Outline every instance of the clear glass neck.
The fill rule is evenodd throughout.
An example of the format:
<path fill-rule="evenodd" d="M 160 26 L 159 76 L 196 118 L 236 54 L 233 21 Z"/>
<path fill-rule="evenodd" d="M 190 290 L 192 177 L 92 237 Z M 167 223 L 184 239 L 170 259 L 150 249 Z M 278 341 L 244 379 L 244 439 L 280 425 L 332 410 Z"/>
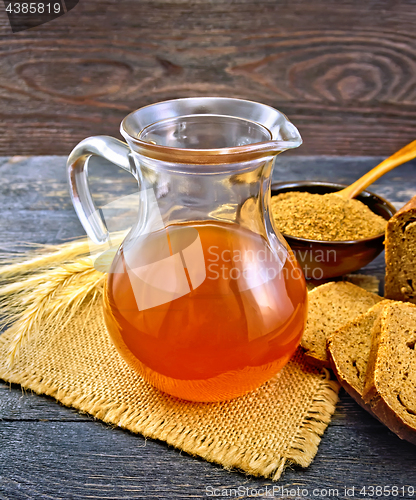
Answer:
<path fill-rule="evenodd" d="M 176 171 L 174 164 L 154 160 L 134 154 L 138 172 L 140 172 L 139 185 L 143 194 L 142 213 L 135 231 L 139 232 L 143 230 L 143 224 L 150 226 L 145 232 L 151 232 L 162 227 L 193 222 L 227 223 L 240 226 L 262 236 L 267 239 L 273 230 L 269 212 L 270 182 L 275 156 L 271 156 L 238 164 L 217 165 L 216 172 L 207 173 L 205 166 L 194 166 L 185 173 L 182 168 Z"/>
<path fill-rule="evenodd" d="M 189 170 L 189 165 L 204 166 L 206 171 L 214 171 L 226 164 L 234 164 L 238 169 L 238 164 L 275 155 L 285 150 L 298 147 L 302 142 L 299 132 L 283 113 L 266 105 L 250 101 L 229 98 L 208 97 L 180 99 L 158 103 L 140 109 L 127 116 L 121 124 L 121 132 L 132 151 L 144 157 L 175 164 L 177 169 Z"/>

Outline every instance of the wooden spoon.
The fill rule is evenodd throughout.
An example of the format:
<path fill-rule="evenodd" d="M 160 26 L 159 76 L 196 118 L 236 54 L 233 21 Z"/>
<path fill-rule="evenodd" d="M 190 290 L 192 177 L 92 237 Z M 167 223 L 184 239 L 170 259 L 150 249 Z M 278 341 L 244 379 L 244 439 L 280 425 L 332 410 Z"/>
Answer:
<path fill-rule="evenodd" d="M 337 195 L 341 196 L 346 199 L 350 198 L 354 198 L 374 182 L 386 173 L 398 166 L 412 159 L 416 158 L 416 140 L 415 140 L 404 147 L 382 162 L 352 184 L 343 190 L 337 192 Z"/>

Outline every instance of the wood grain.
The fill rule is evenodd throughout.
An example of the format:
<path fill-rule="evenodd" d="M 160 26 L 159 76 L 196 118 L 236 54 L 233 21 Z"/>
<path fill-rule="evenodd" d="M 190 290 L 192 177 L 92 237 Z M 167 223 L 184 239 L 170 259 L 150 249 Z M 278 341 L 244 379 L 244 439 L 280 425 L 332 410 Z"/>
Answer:
<path fill-rule="evenodd" d="M 237 472 L 229 473 L 217 466 L 178 452 L 162 443 L 144 439 L 139 436 L 133 436 L 119 429 L 112 429 L 99 422 L 39 422 L 3 422 L 0 428 L 0 441 L 6 445 L 0 452 L 2 464 L 2 476 L 0 480 L 0 494 L 2 499 L 23 500 L 66 499 L 152 499 L 159 500 L 207 498 L 206 491 L 207 486 L 221 489 L 242 487 L 255 488 L 273 487 L 273 483 L 263 479 L 249 478 Z M 338 499 L 345 498 L 344 487 L 384 484 L 395 485 L 414 485 L 416 480 L 414 447 L 385 432 L 377 422 L 373 425 L 368 424 L 365 428 L 330 426 L 313 465 L 305 471 L 289 470 L 278 485 L 287 488 L 307 488 L 310 494 L 307 498 L 325 498 L 320 495 L 312 494 L 313 489 L 339 489 L 339 495 L 329 497 Z M 392 461 L 392 447 L 399 458 Z M 303 497 L 284 495 L 286 499 L 298 499 Z M 250 498 L 243 495 L 236 498 Z M 363 414 L 364 419 L 371 418 Z"/>
<path fill-rule="evenodd" d="M 416 486 L 416 455 L 414 446 L 399 439 L 362 409 L 343 390 L 335 415 L 323 437 L 315 460 L 307 470 L 296 468 L 287 470 L 279 483 L 245 476 L 237 471 L 228 472 L 221 467 L 187 455 L 158 441 L 146 440 L 140 436 L 111 427 L 57 403 L 51 398 L 23 391 L 20 387 L 0 382 L 0 500 L 66 500 L 79 499 L 120 500 L 124 499 L 185 500 L 207 498 L 207 486 L 221 490 L 228 488 L 261 488 L 277 486 L 288 488 L 307 488 L 310 498 L 345 499 L 344 487 L 377 485 Z M 70 203 L 65 178 L 65 157 L 0 158 L 0 233 L 2 237 L 0 251 L 10 251 L 23 240 L 41 243 L 52 243 L 83 234 Z M 350 182 L 372 167 L 380 158 L 287 157 L 281 156 L 274 174 L 274 180 L 309 179 Z M 136 188 L 131 176 L 101 161 L 95 161 L 91 169 L 91 181 L 98 205 L 108 202 L 111 197 L 132 192 Z M 416 192 L 415 160 L 379 180 L 373 190 L 399 205 Z M 382 277 L 384 269 L 381 256 L 362 272 Z M 296 500 L 304 497 L 276 493 L 275 497 Z M 326 496 L 319 492 L 330 489 L 338 489 L 338 495 Z M 382 498 L 413 498 L 401 495 L 398 497 L 386 496 Z M 356 492 L 354 498 L 365 498 Z M 244 494 L 236 498 L 249 498 Z"/>
<path fill-rule="evenodd" d="M 54 243 L 85 234 L 77 218 L 68 195 L 65 169 L 66 157 L 32 157 L 17 156 L 9 158 L 0 158 L 0 234 L 4 235 L 0 243 L 0 250 L 7 250 L 14 244 L 24 241 L 31 241 L 39 243 Z M 273 182 L 285 182 L 298 179 L 320 181 L 325 180 L 349 184 L 376 165 L 383 158 L 350 157 L 344 158 L 322 157 L 290 157 L 285 154 L 278 157 L 273 176 Z M 102 159 L 94 158 L 91 161 L 89 180 L 93 197 L 98 207 L 108 203 L 121 194 L 129 194 L 136 191 L 137 185 L 132 176 Z M 398 208 L 416 194 L 416 161 L 412 161 L 387 174 L 369 189 L 395 203 Z M 380 270 L 380 264 L 378 260 L 376 268 Z M 374 264 L 370 264 L 371 271 Z"/>
<path fill-rule="evenodd" d="M 367 2 L 356 0 L 281 0 L 192 1 L 176 0 L 153 1 L 149 0 L 82 0 L 71 12 L 49 23 L 28 31 L 12 34 L 5 12 L 0 11 L 0 154 L 68 154 L 76 143 L 87 136 L 99 134 L 118 135 L 119 122 L 129 111 L 156 101 L 187 96 L 220 95 L 252 99 L 267 103 L 284 111 L 299 128 L 305 144 L 292 154 L 310 154 L 389 155 L 415 138 L 416 100 L 416 0 L 382 0 Z"/>

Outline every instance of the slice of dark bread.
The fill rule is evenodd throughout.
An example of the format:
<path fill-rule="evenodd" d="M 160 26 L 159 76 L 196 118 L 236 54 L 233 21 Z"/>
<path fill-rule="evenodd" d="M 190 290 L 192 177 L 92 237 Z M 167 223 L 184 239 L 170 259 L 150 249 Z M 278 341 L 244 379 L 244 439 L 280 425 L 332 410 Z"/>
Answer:
<path fill-rule="evenodd" d="M 391 218 L 387 225 L 385 245 L 386 272 L 385 285 L 385 297 L 391 299 L 416 303 L 416 195 Z"/>
<path fill-rule="evenodd" d="M 372 338 L 372 345 L 369 358 L 363 396 L 364 402 L 371 407 L 372 412 L 391 430 L 401 438 L 416 444 L 416 305 L 407 303 L 393 302 L 384 307 L 378 320 L 374 326 Z"/>
<path fill-rule="evenodd" d="M 328 355 L 332 369 L 341 385 L 352 398 L 365 409 L 371 413 L 370 406 L 365 404 L 363 400 L 363 394 L 367 368 L 371 347 L 372 330 L 383 309 L 386 304 L 391 302 L 387 300 L 383 300 L 371 308 L 365 313 L 359 316 L 336 331 L 327 339 L 327 345 Z"/>
<path fill-rule="evenodd" d="M 301 345 L 305 352 L 305 357 L 308 362 L 317 366 L 330 367 L 330 362 L 328 357 L 326 348 L 327 338 L 339 328 L 365 312 L 377 303 L 384 299 L 380 296 L 369 292 L 357 286 L 347 282 L 331 282 L 313 289 L 308 295 L 309 307 L 308 318 L 304 334 L 302 338 Z"/>

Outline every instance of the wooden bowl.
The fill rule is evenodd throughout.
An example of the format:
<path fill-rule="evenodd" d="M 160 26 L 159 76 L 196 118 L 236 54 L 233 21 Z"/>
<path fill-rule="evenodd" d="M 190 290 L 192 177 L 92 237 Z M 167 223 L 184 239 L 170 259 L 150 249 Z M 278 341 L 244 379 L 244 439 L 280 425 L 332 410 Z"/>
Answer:
<path fill-rule="evenodd" d="M 364 267 L 380 254 L 384 246 L 384 233 L 366 239 L 342 241 L 325 241 L 305 239 L 282 233 L 287 242 L 295 254 L 306 278 L 310 279 L 319 280 L 335 277 L 350 273 Z M 300 181 L 296 182 L 276 183 L 272 184 L 271 195 L 274 196 L 285 192 L 296 191 L 307 192 L 315 194 L 324 194 L 339 191 L 347 186 L 342 184 L 323 182 Z M 356 198 L 365 204 L 375 213 L 388 220 L 393 216 L 396 210 L 390 203 L 374 193 L 368 191 L 364 191 Z"/>

